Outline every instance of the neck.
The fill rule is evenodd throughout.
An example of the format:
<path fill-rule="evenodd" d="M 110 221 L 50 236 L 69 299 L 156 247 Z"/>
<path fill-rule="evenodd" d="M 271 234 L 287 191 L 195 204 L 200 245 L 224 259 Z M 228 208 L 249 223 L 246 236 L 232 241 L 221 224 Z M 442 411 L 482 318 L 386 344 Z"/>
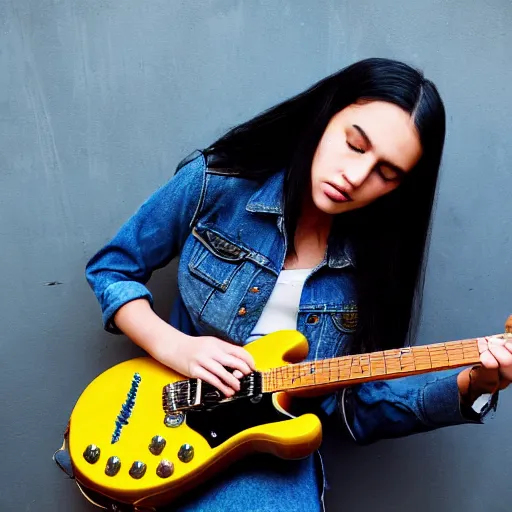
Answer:
<path fill-rule="evenodd" d="M 312 199 L 310 190 L 308 191 L 302 203 L 301 212 L 297 223 L 296 236 L 303 237 L 308 237 L 315 236 L 319 243 L 319 245 L 326 245 L 329 234 L 332 226 L 333 216 L 318 209 Z"/>
<path fill-rule="evenodd" d="M 293 364 L 269 370 L 262 373 L 263 388 L 265 392 L 270 392 L 310 388 L 331 389 L 348 385 L 376 380 L 388 379 L 470 365 L 480 363 L 480 356 L 478 346 L 478 339 L 466 339 L 437 344 L 403 348 L 350 356 Z"/>

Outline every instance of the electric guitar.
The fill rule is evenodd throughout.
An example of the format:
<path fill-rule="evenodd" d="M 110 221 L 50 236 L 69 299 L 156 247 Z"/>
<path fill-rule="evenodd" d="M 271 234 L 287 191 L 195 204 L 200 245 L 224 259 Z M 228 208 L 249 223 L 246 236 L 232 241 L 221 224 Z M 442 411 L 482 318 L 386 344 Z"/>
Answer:
<path fill-rule="evenodd" d="M 311 413 L 293 415 L 293 394 L 325 394 L 344 386 L 478 364 L 480 360 L 477 338 L 305 362 L 308 351 L 307 340 L 298 331 L 278 331 L 249 344 L 245 347 L 254 357 L 257 371 L 241 379 L 241 390 L 228 399 L 212 386 L 198 379 L 188 379 L 148 357 L 132 359 L 110 368 L 92 381 L 79 398 L 72 412 L 62 448 L 53 457 L 63 468 L 66 455 L 76 482 L 86 498 L 102 508 L 121 511 L 128 510 L 150 511 L 171 501 L 209 478 L 236 460 L 255 452 L 265 452 L 287 459 L 307 457 L 321 445 L 322 430 L 319 418 Z M 506 333 L 497 336 L 512 339 L 512 315 L 506 323 Z"/>

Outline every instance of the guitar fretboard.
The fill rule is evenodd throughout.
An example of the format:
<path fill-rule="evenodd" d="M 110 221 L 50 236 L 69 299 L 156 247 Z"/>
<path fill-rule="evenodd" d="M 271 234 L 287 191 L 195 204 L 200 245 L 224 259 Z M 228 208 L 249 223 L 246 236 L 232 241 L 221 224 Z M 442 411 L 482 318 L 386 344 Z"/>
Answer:
<path fill-rule="evenodd" d="M 367 381 L 387 379 L 464 366 L 475 364 L 480 362 L 478 346 L 478 338 L 414 347 L 410 347 L 314 361 L 287 365 L 262 372 L 263 392 L 272 392 L 319 386 L 338 383 L 347 383 L 354 384 Z"/>

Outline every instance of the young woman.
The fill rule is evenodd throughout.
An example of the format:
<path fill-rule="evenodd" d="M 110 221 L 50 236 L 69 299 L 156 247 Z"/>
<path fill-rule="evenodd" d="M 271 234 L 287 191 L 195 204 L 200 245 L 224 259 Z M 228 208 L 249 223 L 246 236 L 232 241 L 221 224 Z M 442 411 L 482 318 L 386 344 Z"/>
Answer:
<path fill-rule="evenodd" d="M 431 215 L 445 135 L 445 111 L 434 83 L 404 63 L 383 59 L 369 59 L 354 64 L 232 130 L 203 151 L 195 153 L 181 163 L 175 176 L 149 199 L 87 266 L 87 278 L 101 305 L 105 328 L 112 333 L 123 333 L 159 361 L 182 374 L 207 381 L 229 396 L 239 389 L 239 378 L 255 369 L 253 360 L 242 346 L 271 331 L 293 328 L 304 334 L 310 344 L 308 359 L 318 359 L 404 346 L 414 335 Z M 359 443 L 412 434 L 450 425 L 481 422 L 488 409 L 496 406 L 497 392 L 512 380 L 512 344 L 492 339 L 481 348 L 481 367 L 365 384 L 322 398 L 320 408 L 327 416 L 340 412 L 347 432 Z M 184 499 L 177 510 L 234 511 L 320 510 L 323 503 L 323 488 L 319 480 L 315 456 L 302 461 L 283 461 L 267 456 L 254 456 L 235 466 L 204 490 Z M 145 285 L 154 270 L 166 265 L 174 256 L 180 256 L 178 277 L 179 293 L 169 325 L 152 311 L 152 297 Z M 483 394 L 483 405 L 474 403 Z"/>

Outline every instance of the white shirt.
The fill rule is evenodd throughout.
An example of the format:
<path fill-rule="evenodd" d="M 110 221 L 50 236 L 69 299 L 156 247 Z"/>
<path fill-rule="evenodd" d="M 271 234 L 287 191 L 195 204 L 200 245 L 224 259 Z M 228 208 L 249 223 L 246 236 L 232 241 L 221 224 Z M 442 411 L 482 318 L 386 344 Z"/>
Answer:
<path fill-rule="evenodd" d="M 301 295 L 305 280 L 313 269 L 293 269 L 289 270 L 282 270 L 278 277 L 276 284 L 267 302 L 257 323 L 246 342 L 253 341 L 260 337 L 278 330 L 295 330 L 297 327 L 297 319 Z"/>

